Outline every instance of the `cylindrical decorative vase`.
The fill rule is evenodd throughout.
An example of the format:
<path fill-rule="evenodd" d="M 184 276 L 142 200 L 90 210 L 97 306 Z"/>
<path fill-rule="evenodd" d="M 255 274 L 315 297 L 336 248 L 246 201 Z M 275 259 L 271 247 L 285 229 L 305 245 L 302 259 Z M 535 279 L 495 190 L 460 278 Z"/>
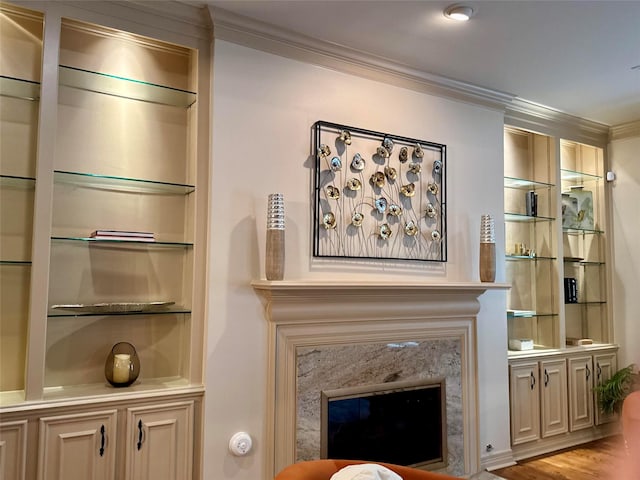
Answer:
<path fill-rule="evenodd" d="M 106 360 L 105 365 L 105 377 L 110 384 L 115 387 L 125 387 L 134 383 L 138 377 L 140 370 L 140 363 L 134 346 L 126 342 L 119 342 L 113 346 L 111 351 Z"/>
<path fill-rule="evenodd" d="M 482 215 L 481 220 L 480 243 L 480 249 L 479 270 L 481 282 L 494 282 L 495 280 L 496 261 L 495 248 L 495 229 L 494 220 L 492 215 Z"/>
<path fill-rule="evenodd" d="M 265 272 L 267 280 L 283 280 L 284 276 L 285 250 L 285 224 L 284 201 L 283 194 L 276 193 L 269 195 L 268 204 L 265 267 Z"/>

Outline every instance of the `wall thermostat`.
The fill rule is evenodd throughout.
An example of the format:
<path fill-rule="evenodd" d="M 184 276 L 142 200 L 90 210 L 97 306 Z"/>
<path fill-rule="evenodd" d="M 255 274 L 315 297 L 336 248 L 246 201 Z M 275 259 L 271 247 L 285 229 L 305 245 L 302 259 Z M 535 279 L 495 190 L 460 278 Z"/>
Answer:
<path fill-rule="evenodd" d="M 244 432 L 236 432 L 231 438 L 229 444 L 229 449 L 231 453 L 237 456 L 242 456 L 247 455 L 250 451 L 252 447 L 252 441 L 251 437 L 248 433 Z"/>

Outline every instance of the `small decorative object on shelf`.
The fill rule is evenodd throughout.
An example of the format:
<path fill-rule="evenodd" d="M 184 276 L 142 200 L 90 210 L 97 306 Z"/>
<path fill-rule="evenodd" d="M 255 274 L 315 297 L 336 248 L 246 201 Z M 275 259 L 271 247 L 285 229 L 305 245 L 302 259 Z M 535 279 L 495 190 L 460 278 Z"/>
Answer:
<path fill-rule="evenodd" d="M 112 347 L 111 351 L 106 360 L 105 365 L 105 377 L 110 384 L 115 387 L 126 387 L 132 384 L 137 380 L 140 370 L 140 364 L 135 347 L 131 344 L 126 342 L 119 342 Z"/>
<path fill-rule="evenodd" d="M 90 238 L 97 240 L 113 240 L 128 241 L 151 242 L 155 242 L 155 235 L 151 232 L 139 232 L 131 231 L 109 230 L 95 230 L 90 234 Z"/>
<path fill-rule="evenodd" d="M 481 218 L 480 247 L 480 259 L 479 263 L 480 279 L 483 282 L 491 282 L 495 281 L 495 265 L 496 261 L 495 254 L 495 226 L 493 216 L 485 214 Z"/>
<path fill-rule="evenodd" d="M 568 229 L 592 230 L 595 228 L 593 202 L 593 192 L 586 190 L 581 186 L 572 186 L 569 192 L 562 192 L 562 214 L 563 228 Z"/>
<path fill-rule="evenodd" d="M 284 202 L 283 194 L 279 193 L 269 194 L 267 221 L 266 254 L 265 259 L 265 272 L 267 280 L 283 280 L 284 276 L 285 246 L 285 225 Z"/>

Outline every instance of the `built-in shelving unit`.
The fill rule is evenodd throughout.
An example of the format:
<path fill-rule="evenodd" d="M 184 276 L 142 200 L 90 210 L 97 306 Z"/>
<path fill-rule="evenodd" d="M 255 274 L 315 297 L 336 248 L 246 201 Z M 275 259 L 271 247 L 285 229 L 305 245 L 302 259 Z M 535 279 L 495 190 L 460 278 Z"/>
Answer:
<path fill-rule="evenodd" d="M 2 289 L 2 341 L 0 371 L 0 405 L 20 407 L 20 402 L 116 394 L 104 375 L 105 361 L 114 343 L 127 341 L 136 347 L 141 366 L 137 385 L 128 392 L 156 390 L 171 392 L 176 386 L 202 388 L 204 301 L 201 284 L 205 276 L 208 192 L 208 150 L 198 142 L 207 143 L 208 93 L 201 107 L 200 88 L 208 89 L 208 72 L 200 72 L 200 40 L 187 40 L 188 47 L 167 41 L 162 28 L 157 39 L 84 21 L 82 9 L 77 20 L 60 13 L 73 11 L 51 4 L 41 13 L 2 3 L 0 97 L 2 109 L 2 166 L 0 170 L 1 224 L 0 285 Z M 162 308 L 125 311 L 84 308 L 57 308 L 61 305 L 148 305 L 162 304 Z M 146 232 L 147 237 L 94 238 L 95 231 Z M 57 34 L 47 37 L 48 49 L 42 48 L 45 19 Z M 43 62 L 59 66 L 41 75 Z M 49 122 L 39 124 L 39 113 Z"/>
<path fill-rule="evenodd" d="M 0 404 L 6 401 L 20 401 L 24 400 L 32 257 L 32 244 L 36 175 L 36 149 L 34 145 L 39 125 L 39 102 L 41 86 L 42 42 L 44 20 L 42 14 L 0 3 L 0 159 L 0 297 Z"/>
<path fill-rule="evenodd" d="M 205 309 L 209 192 L 210 19 L 206 11 L 175 2 L 157 11 L 151 4 L 132 7 L 125 2 L 18 2 L 23 7 L 0 2 L 0 307 L 0 445 L 0 478 L 85 480 L 87 471 L 108 478 L 188 480 L 202 478 L 201 459 Z"/>
<path fill-rule="evenodd" d="M 505 180 L 506 277 L 512 287 L 508 296 L 507 320 L 509 344 L 511 430 L 512 451 L 516 460 L 567 447 L 612 433 L 611 418 L 599 410 L 593 388 L 615 373 L 617 364 L 607 297 L 606 206 L 603 181 L 604 167 L 603 149 L 515 128 L 505 127 Z"/>
<path fill-rule="evenodd" d="M 536 349 L 559 347 L 559 312 L 557 292 L 557 258 L 555 192 L 555 155 L 550 137 L 508 128 L 505 131 L 505 169 L 504 176 L 506 251 L 506 275 L 512 287 L 508 295 L 508 307 L 507 318 L 509 339 L 528 339 L 533 341 Z M 536 206 L 530 203 L 535 196 Z"/>
<path fill-rule="evenodd" d="M 611 323 L 609 319 L 607 300 L 606 221 L 604 195 L 604 168 L 603 149 L 570 141 L 561 140 L 561 167 L 560 171 L 562 188 L 563 210 L 567 218 L 563 217 L 562 234 L 563 241 L 564 277 L 575 279 L 577 290 L 576 298 L 569 302 L 565 299 L 564 305 L 566 338 L 588 339 L 596 343 L 605 344 L 613 342 Z M 572 209 L 577 204 L 577 215 Z"/>

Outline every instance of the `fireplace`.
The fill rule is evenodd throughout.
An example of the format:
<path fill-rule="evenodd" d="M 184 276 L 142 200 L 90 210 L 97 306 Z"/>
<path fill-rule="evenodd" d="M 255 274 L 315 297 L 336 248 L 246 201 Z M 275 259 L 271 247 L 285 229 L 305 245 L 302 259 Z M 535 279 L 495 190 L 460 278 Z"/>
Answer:
<path fill-rule="evenodd" d="M 358 459 L 434 469 L 446 467 L 447 454 L 445 378 L 428 381 L 397 381 L 368 386 L 354 387 L 323 391 L 321 397 L 321 458 L 337 458 Z"/>
<path fill-rule="evenodd" d="M 298 461 L 320 458 L 322 451 L 322 393 L 349 388 L 369 390 L 394 382 L 428 382 L 442 378 L 444 382 L 444 420 L 446 440 L 440 471 L 455 476 L 469 476 L 480 470 L 477 403 L 476 316 L 479 310 L 478 297 L 488 289 L 507 287 L 500 284 L 476 283 L 403 283 L 258 281 L 251 284 L 264 302 L 268 323 L 267 414 L 265 445 L 268 473 L 274 475 L 286 466 Z"/>

